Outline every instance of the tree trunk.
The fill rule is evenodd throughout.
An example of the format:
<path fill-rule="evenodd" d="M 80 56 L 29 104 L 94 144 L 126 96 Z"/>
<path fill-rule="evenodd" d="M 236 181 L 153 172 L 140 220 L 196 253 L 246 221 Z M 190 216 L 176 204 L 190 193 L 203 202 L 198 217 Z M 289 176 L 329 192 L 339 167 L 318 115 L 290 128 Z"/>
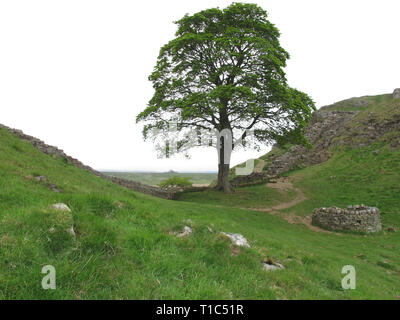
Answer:
<path fill-rule="evenodd" d="M 218 179 L 216 189 L 218 190 L 222 190 L 226 193 L 232 193 L 233 191 L 232 187 L 229 181 L 229 173 L 230 163 L 224 163 L 229 161 L 230 155 L 229 155 L 228 159 L 225 159 L 224 153 L 225 149 L 225 139 L 224 137 L 220 137 L 220 147 L 218 151 L 219 156 L 218 173 Z"/>
<path fill-rule="evenodd" d="M 216 188 L 219 190 L 223 190 L 226 193 L 232 193 L 233 191 L 232 187 L 229 181 L 229 164 L 222 164 L 224 163 L 218 165 L 218 180 Z"/>

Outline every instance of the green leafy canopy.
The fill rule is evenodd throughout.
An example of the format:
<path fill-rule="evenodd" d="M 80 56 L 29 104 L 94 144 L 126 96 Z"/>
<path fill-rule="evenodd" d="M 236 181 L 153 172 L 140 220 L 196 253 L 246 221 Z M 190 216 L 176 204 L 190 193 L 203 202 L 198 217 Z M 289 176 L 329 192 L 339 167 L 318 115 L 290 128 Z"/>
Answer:
<path fill-rule="evenodd" d="M 154 71 L 149 77 L 155 91 L 146 109 L 137 116 L 137 122 L 146 121 L 143 131 L 145 139 L 151 136 L 156 139 L 161 136 L 168 139 L 168 133 L 171 123 L 175 123 L 180 134 L 178 145 L 182 146 L 187 139 L 188 132 L 207 132 L 226 129 L 230 130 L 234 139 L 246 137 L 246 130 L 253 130 L 251 145 L 271 143 L 275 141 L 290 140 L 297 143 L 307 144 L 304 134 L 304 129 L 315 107 L 311 98 L 304 93 L 289 87 L 283 70 L 290 55 L 280 46 L 279 39 L 280 33 L 274 25 L 267 20 L 267 12 L 255 4 L 234 3 L 224 9 L 213 8 L 190 15 L 186 14 L 183 18 L 175 22 L 178 27 L 175 38 L 161 48 Z M 165 135 L 160 135 L 161 130 Z"/>

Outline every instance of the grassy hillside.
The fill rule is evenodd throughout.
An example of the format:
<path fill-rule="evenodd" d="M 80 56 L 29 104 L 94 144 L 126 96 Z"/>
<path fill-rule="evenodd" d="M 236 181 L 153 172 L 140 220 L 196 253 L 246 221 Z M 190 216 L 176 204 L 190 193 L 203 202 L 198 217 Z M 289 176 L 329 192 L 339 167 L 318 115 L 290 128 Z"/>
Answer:
<path fill-rule="evenodd" d="M 343 112 L 344 111 L 355 113 L 354 119 L 350 116 L 350 121 L 346 122 L 339 121 L 337 133 L 329 127 L 321 131 L 318 136 L 314 136 L 314 147 L 306 153 L 311 156 L 308 162 L 304 161 L 298 164 L 298 168 L 303 168 L 310 164 L 311 160 L 322 151 L 326 151 L 333 155 L 340 150 L 336 146 L 345 146 L 357 149 L 358 147 L 369 146 L 374 143 L 380 141 L 385 145 L 390 145 L 393 147 L 400 147 L 400 99 L 393 99 L 391 94 L 382 94 L 384 95 L 358 97 L 345 100 L 321 108 L 317 111 L 308 126 L 308 131 L 312 132 L 315 127 L 322 127 L 326 121 L 325 115 L 333 111 Z M 269 168 L 275 159 L 285 155 L 290 154 L 290 149 L 295 145 L 288 143 L 284 145 L 275 145 L 270 152 L 258 158 L 264 161 L 263 171 L 269 171 Z M 234 168 L 231 168 L 232 178 L 234 175 Z M 331 115 L 331 122 L 335 115 Z M 243 167 L 245 163 L 237 165 Z M 334 131 L 333 135 L 330 131 Z"/>
<path fill-rule="evenodd" d="M 376 273 L 396 275 L 393 279 L 393 288 L 400 292 L 399 275 L 400 249 L 399 245 L 400 213 L 400 132 L 391 129 L 372 143 L 368 144 L 368 124 L 373 123 L 379 126 L 391 125 L 399 119 L 400 111 L 400 101 L 391 99 L 391 95 L 380 95 L 382 96 L 354 98 L 323 108 L 321 112 L 336 110 L 355 110 L 359 112 L 350 126 L 343 134 L 334 139 L 344 141 L 350 145 L 342 144 L 331 148 L 332 158 L 325 162 L 302 169 L 295 169 L 284 174 L 293 182 L 295 188 L 278 192 L 277 189 L 264 185 L 242 188 L 238 188 L 233 196 L 210 190 L 202 193 L 183 194 L 180 200 L 198 203 L 209 201 L 216 205 L 265 209 L 269 210 L 281 202 L 289 202 L 296 197 L 295 190 L 299 190 L 306 199 L 290 207 L 272 211 L 291 222 L 301 223 L 309 218 L 314 208 L 331 206 L 346 207 L 351 204 L 364 204 L 380 208 L 384 231 L 376 235 L 356 235 L 344 234 L 332 241 L 338 245 L 337 254 L 342 255 L 346 249 L 354 255 L 356 270 L 360 265 L 361 261 L 366 262 L 369 267 L 376 265 L 382 268 Z M 264 170 L 268 169 L 269 159 L 277 155 L 281 155 L 291 148 L 291 144 L 273 148 L 268 154 L 261 157 L 266 163 Z M 382 293 L 376 287 L 375 299 Z M 368 145 L 360 147 L 353 146 L 360 142 Z M 367 276 L 374 282 L 372 272 Z M 361 269 L 365 272 L 365 265 Z M 321 248 L 326 246 L 321 243 Z"/>
<path fill-rule="evenodd" d="M 334 104 L 322 107 L 320 110 L 329 111 L 337 110 L 342 111 L 359 111 L 367 109 L 372 106 L 376 106 L 382 103 L 387 103 L 392 101 L 392 94 L 381 94 L 383 95 L 369 96 L 357 97 L 348 99 L 334 103 Z"/>
<path fill-rule="evenodd" d="M 68 164 L 64 159 L 51 157 L 36 150 L 30 143 L 19 140 L 4 129 L 0 129 L 0 299 L 304 299 L 397 299 L 400 295 L 400 233 L 384 231 L 374 235 L 340 234 L 317 232 L 300 223 L 287 223 L 281 216 L 239 208 L 262 207 L 293 199 L 296 191 L 278 192 L 263 185 L 240 189 L 232 198 L 209 191 L 182 195 L 182 201 L 169 201 L 136 193 Z M 358 149 L 340 149 L 332 159 L 325 163 L 287 174 L 309 199 L 283 211 L 305 216 L 316 206 L 359 204 L 379 205 L 385 230 L 389 226 L 400 229 L 399 166 L 399 149 L 392 147 L 383 139 L 375 145 Z M 349 264 L 355 266 L 357 274 L 357 289 L 345 290 L 341 288 L 342 267 Z M 41 269 L 44 265 L 54 265 L 57 273 L 57 290 L 43 290 Z M 249 240 L 251 248 L 236 248 L 219 231 L 240 233 Z M 280 260 L 286 269 L 270 272 L 263 271 L 261 262 L 265 259 Z M 193 228 L 193 235 L 180 239 L 171 233 L 180 230 L 187 224 Z M 72 210 L 71 214 L 54 211 L 50 206 L 59 202 L 67 204 Z M 77 237 L 72 236 L 65 231 L 72 223 Z M 46 181 L 37 181 L 36 176 L 46 176 Z M 52 184 L 62 192 L 53 192 Z M 380 149 L 378 155 L 373 154 L 374 149 Z"/>
<path fill-rule="evenodd" d="M 296 197 L 296 192 L 291 190 L 287 192 L 283 193 L 271 188 L 266 188 L 265 184 L 236 188 L 235 193 L 229 195 L 213 189 L 209 189 L 203 192 L 191 192 L 180 194 L 179 200 L 183 201 L 209 204 L 243 208 L 259 208 L 271 206 L 278 204 L 284 201 L 289 201 Z"/>

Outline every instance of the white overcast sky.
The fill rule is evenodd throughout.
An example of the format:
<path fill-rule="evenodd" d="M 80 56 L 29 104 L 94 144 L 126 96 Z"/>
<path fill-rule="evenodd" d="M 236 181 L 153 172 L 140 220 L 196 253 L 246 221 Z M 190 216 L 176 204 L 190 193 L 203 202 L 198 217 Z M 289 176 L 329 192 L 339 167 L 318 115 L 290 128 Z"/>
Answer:
<path fill-rule="evenodd" d="M 217 167 L 217 154 L 215 149 L 197 149 L 189 160 L 182 157 L 158 159 L 151 143 L 142 141 L 141 125 L 135 124 L 135 117 L 145 107 L 153 92 L 151 83 L 146 79 L 153 69 L 160 47 L 175 37 L 176 25 L 172 23 L 187 13 L 192 14 L 201 10 L 216 7 L 225 8 L 233 1 L 213 0 L 198 1 L 188 0 L 148 1 L 96 0 L 26 0 L 0 0 L 0 123 L 16 128 L 61 148 L 68 154 L 97 169 L 163 171 L 171 169 L 182 171 L 215 171 Z M 256 3 L 269 12 L 269 20 L 281 31 L 281 44 L 291 55 L 286 70 L 289 85 L 309 94 L 319 107 L 351 97 L 387 93 L 400 86 L 400 0 L 255 0 L 242 2 Z M 232 165 L 267 152 L 267 146 L 260 152 L 239 152 L 232 155 Z"/>

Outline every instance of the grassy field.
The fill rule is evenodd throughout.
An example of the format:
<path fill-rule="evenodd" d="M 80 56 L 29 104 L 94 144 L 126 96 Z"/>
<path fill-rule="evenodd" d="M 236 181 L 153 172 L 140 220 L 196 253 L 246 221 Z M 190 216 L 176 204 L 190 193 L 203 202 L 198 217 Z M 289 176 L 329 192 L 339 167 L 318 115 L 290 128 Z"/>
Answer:
<path fill-rule="evenodd" d="M 346 150 L 338 151 L 335 157 L 324 163 L 301 170 L 296 170 L 286 174 L 294 183 L 295 187 L 300 188 L 308 199 L 292 207 L 280 210 L 283 215 L 309 216 L 316 207 L 338 206 L 345 207 L 351 204 L 364 204 L 381 208 L 381 218 L 384 231 L 373 235 L 363 235 L 347 233 L 338 235 L 328 234 L 307 230 L 305 225 L 298 224 L 292 225 L 287 223 L 282 234 L 277 236 L 277 246 L 281 245 L 281 250 L 272 250 L 274 256 L 292 263 L 293 259 L 305 268 L 314 272 L 314 276 L 303 274 L 305 270 L 297 269 L 300 275 L 297 279 L 291 278 L 292 287 L 287 284 L 291 281 L 284 276 L 279 280 L 279 284 L 285 283 L 284 295 L 279 298 L 324 298 L 391 299 L 400 298 L 400 236 L 398 231 L 400 227 L 400 151 L 392 149 L 381 142 L 358 150 Z M 217 206 L 245 207 L 245 201 L 242 194 L 249 192 L 254 197 L 259 194 L 257 201 L 250 197 L 253 207 L 270 206 L 275 205 L 278 198 L 275 190 L 261 185 L 255 187 L 241 188 L 231 196 L 215 191 L 208 191 L 201 193 L 184 194 L 180 200 L 201 203 L 208 199 Z M 354 265 L 357 273 L 357 289 L 351 292 L 342 292 L 338 281 L 340 264 Z M 290 201 L 293 197 L 293 191 L 281 193 L 278 201 Z M 296 246 L 300 253 L 287 253 L 286 260 L 282 258 L 282 253 Z M 378 147 L 381 152 L 377 155 L 372 154 Z M 270 236 L 270 225 L 264 225 L 267 229 Z M 388 232 L 389 228 L 394 228 L 395 232 Z M 266 212 L 263 218 L 268 219 Z M 296 245 L 295 238 L 299 241 Z M 314 290 L 310 287 L 315 285 Z"/>
<path fill-rule="evenodd" d="M 168 201 L 133 192 L 71 165 L 61 158 L 55 158 L 45 155 L 1 128 L 0 133 L 0 299 L 7 299 L 397 299 L 400 295 L 400 232 L 383 232 L 373 235 L 329 234 L 312 231 L 302 224 L 289 224 L 280 217 L 266 213 L 236 208 L 267 205 L 292 198 L 293 194 L 278 194 L 264 185 L 241 189 L 230 198 L 223 194 L 194 193 L 181 201 Z M 345 150 L 327 163 L 296 172 L 289 173 L 309 199 L 293 208 L 300 214 L 309 214 L 313 206 L 344 205 L 352 203 L 378 204 L 382 211 L 383 225 L 400 229 L 399 213 L 400 209 L 398 151 L 388 149 L 379 154 L 379 158 L 371 162 L 370 150 Z M 342 267 L 349 264 L 355 266 L 357 274 L 357 286 L 355 290 L 345 290 L 341 288 Z M 57 290 L 43 290 L 41 286 L 43 275 L 41 271 L 44 265 L 53 265 L 57 273 Z M 236 248 L 224 237 L 220 236 L 219 231 L 240 233 L 249 240 L 251 248 Z M 266 258 L 278 260 L 285 266 L 284 270 L 269 272 L 263 271 L 261 262 Z M 195 232 L 186 238 L 178 238 L 170 233 L 182 229 L 185 224 L 191 226 Z M 59 202 L 67 204 L 72 210 L 71 214 L 54 211 L 50 206 Z M 75 239 L 65 231 L 72 223 L 76 234 Z M 46 176 L 47 182 L 36 181 L 35 176 Z M 56 193 L 48 187 L 52 183 L 62 192 Z M 337 176 L 335 181 L 326 180 L 333 173 Z"/>
<path fill-rule="evenodd" d="M 252 186 L 237 188 L 233 194 L 226 194 L 222 192 L 211 189 L 201 192 L 193 192 L 183 193 L 178 200 L 182 201 L 211 204 L 242 208 L 259 208 L 273 206 L 285 201 L 289 201 L 296 197 L 295 191 L 290 191 L 283 193 L 271 188 L 266 188 L 265 184 Z"/>
<path fill-rule="evenodd" d="M 140 182 L 145 184 L 152 185 L 157 185 L 161 182 L 175 176 L 184 177 L 188 177 L 193 184 L 209 184 L 217 178 L 217 173 L 202 173 L 194 172 L 188 173 L 168 172 L 164 172 L 160 173 L 156 172 L 102 172 L 108 175 L 126 179 Z"/>

